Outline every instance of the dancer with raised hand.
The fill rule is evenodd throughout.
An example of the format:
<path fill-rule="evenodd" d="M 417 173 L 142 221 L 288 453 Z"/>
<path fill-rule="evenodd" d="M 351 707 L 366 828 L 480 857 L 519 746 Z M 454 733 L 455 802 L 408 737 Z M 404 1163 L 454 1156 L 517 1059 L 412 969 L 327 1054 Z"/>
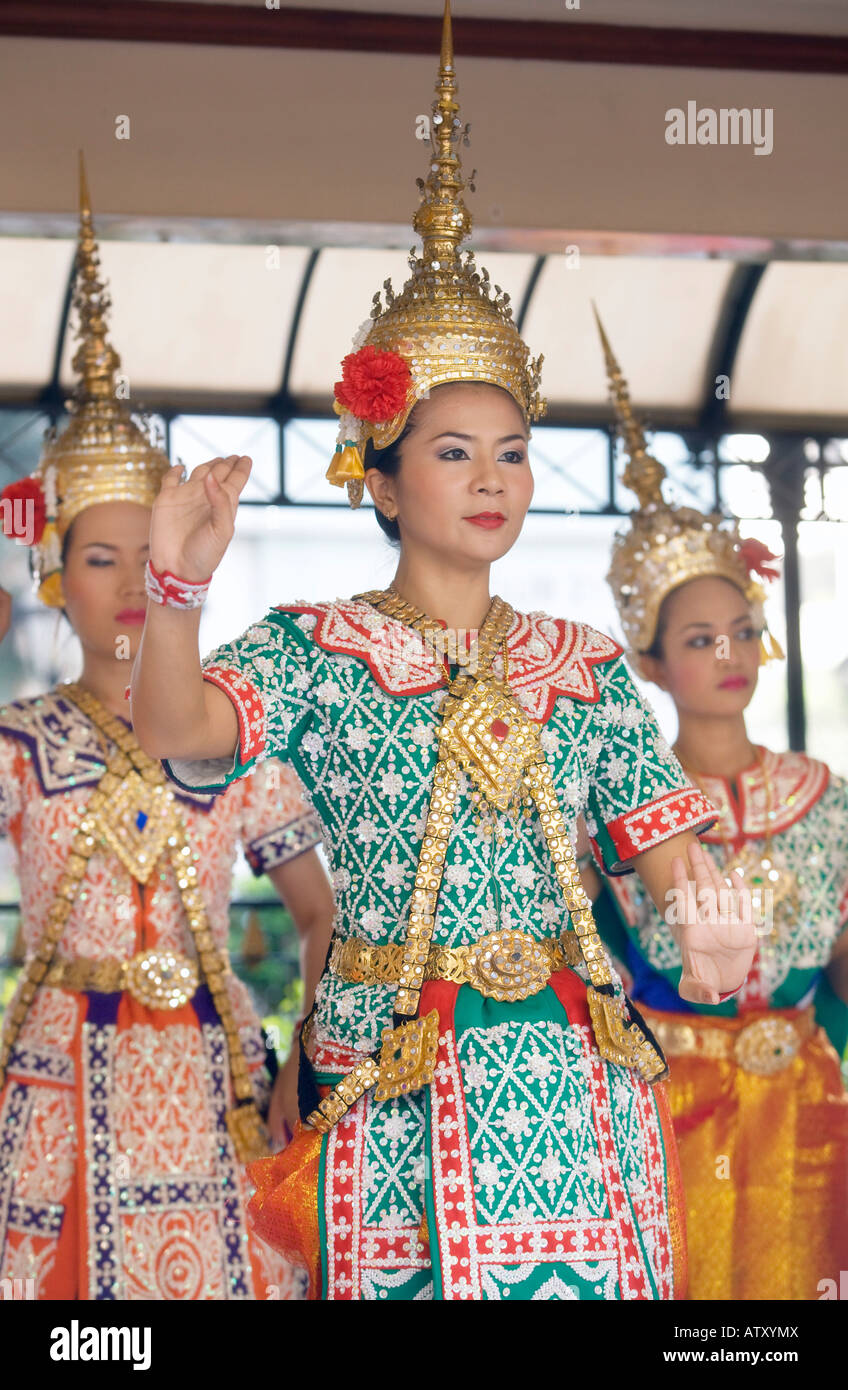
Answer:
<path fill-rule="evenodd" d="M 662 1086 L 663 1058 L 626 999 L 595 930 L 574 858 L 575 817 L 591 807 L 609 866 L 637 869 L 660 904 L 673 884 L 674 860 L 701 879 L 709 910 L 676 929 L 687 964 L 682 991 L 709 1002 L 740 986 L 754 951 L 750 904 L 744 889 L 720 911 L 715 884 L 693 834 L 712 822 L 713 808 L 684 775 L 630 681 L 616 642 L 585 626 L 537 614 L 523 616 L 489 592 L 490 565 L 516 542 L 532 496 L 527 427 L 542 414 L 538 362 L 530 360 L 504 296 L 459 248 L 470 228 L 457 150 L 460 134 L 449 8 L 446 4 L 430 167 L 414 225 L 424 244 L 402 293 L 375 307 L 335 387 L 341 437 L 328 477 L 358 503 L 367 485 L 382 528 L 399 541 L 398 569 L 390 588 L 332 602 L 282 604 L 200 663 L 197 618 L 185 595 L 203 593 L 228 544 L 250 460 L 217 458 L 182 483 L 171 473 L 153 511 L 149 582 L 165 599 L 151 607 L 133 675 L 133 711 L 142 744 L 181 786 L 209 790 L 228 785 L 268 754 L 292 761 L 322 821 L 337 894 L 336 936 L 303 1038 L 301 1127 L 285 1153 L 250 1169 L 258 1189 L 250 1207 L 260 1233 L 308 1272 L 311 1296 L 329 1299 L 645 1299 L 679 1297 L 685 1284 L 685 1249 Z"/>
<path fill-rule="evenodd" d="M 232 972 L 227 953 L 232 868 L 240 844 L 256 874 L 266 873 L 290 909 L 301 937 L 307 1007 L 326 956 L 333 914 L 332 892 L 315 850 L 321 831 L 292 771 L 274 760 L 221 796 L 173 792 L 159 764 L 144 755 L 130 729 L 125 688 L 143 624 L 151 507 L 170 464 L 114 393 L 119 359 L 106 336 L 106 304 L 84 181 L 75 301 L 81 342 L 73 364 L 80 377 L 70 423 L 48 443 L 35 476 L 6 488 L 10 529 L 31 545 L 39 599 L 66 615 L 82 646 L 80 678 L 0 709 L 0 831 L 12 840 L 18 865 L 25 960 L 17 989 L 6 1010 L 0 1052 L 0 1279 L 34 1280 L 39 1299 L 239 1299 L 300 1297 L 301 1287 L 289 1264 L 247 1228 L 245 1161 L 266 1150 L 259 1111 L 268 1107 L 277 1139 L 283 1136 L 292 1062 L 282 1069 L 271 1093 L 267 1048 L 248 992 Z"/>
<path fill-rule="evenodd" d="M 848 1101 L 840 1074 L 839 1055 L 816 1020 L 818 1015 L 842 1051 L 848 1010 L 848 842 L 848 785 L 821 762 L 799 752 L 776 753 L 751 741 L 744 721 L 763 659 L 782 654 L 764 624 L 762 579 L 775 578 L 774 557 L 759 541 L 741 538 L 735 523 L 663 501 L 663 467 L 651 457 L 604 329 L 600 329 L 613 396 L 628 458 L 624 481 L 639 498 L 631 523 L 615 542 L 609 578 L 635 670 L 673 696 L 680 728 L 674 749 L 688 775 L 718 809 L 718 820 L 704 837 L 713 873 L 741 872 L 755 899 L 759 949 L 746 982 L 733 999 L 719 1005 L 677 992 L 683 963 L 673 928 L 635 877 L 610 879 L 596 910 L 604 939 L 633 977 L 632 994 L 670 1061 L 669 1091 L 686 1198 L 692 1299 L 816 1299 L 848 1261 Z"/>

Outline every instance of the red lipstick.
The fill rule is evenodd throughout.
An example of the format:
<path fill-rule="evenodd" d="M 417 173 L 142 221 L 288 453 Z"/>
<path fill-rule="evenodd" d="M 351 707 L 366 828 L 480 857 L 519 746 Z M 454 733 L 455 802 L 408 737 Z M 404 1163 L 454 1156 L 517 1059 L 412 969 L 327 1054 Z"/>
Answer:
<path fill-rule="evenodd" d="M 741 689 L 746 687 L 750 684 L 749 679 L 741 675 L 726 678 L 726 679 L 718 685 L 720 689 L 735 690 Z"/>
<path fill-rule="evenodd" d="M 128 609 L 119 611 L 115 618 L 116 621 L 133 625 L 140 625 L 144 623 L 146 614 L 145 609 Z"/>
<path fill-rule="evenodd" d="M 506 518 L 500 512 L 480 512 L 482 513 L 462 518 L 484 529 L 496 529 L 505 523 Z"/>

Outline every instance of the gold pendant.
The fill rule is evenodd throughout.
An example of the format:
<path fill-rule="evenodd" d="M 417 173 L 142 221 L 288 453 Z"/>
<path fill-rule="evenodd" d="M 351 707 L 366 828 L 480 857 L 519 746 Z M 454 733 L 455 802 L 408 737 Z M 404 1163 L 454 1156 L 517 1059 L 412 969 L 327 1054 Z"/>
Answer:
<path fill-rule="evenodd" d="M 387 1028 L 382 1031 L 382 1044 L 379 1062 L 379 1079 L 374 1095 L 377 1102 L 416 1092 L 433 1081 L 438 1047 L 439 1019 L 438 1010 L 433 1010 L 424 1016 L 410 1020 L 393 1029 Z"/>
<path fill-rule="evenodd" d="M 499 810 L 506 811 L 520 793 L 525 769 L 538 758 L 538 730 L 515 699 L 499 683 L 479 680 L 443 722 L 438 734 L 447 752 L 469 775 L 480 792 Z"/>
<path fill-rule="evenodd" d="M 797 903 L 797 881 L 794 873 L 772 857 L 770 852 L 759 854 L 751 847 L 745 847 L 727 863 L 724 873 L 728 874 L 734 869 L 738 869 L 751 893 L 753 910 L 756 918 L 764 922 L 770 917 L 773 928 L 777 925 L 776 909 L 782 906 L 787 910 Z"/>
<path fill-rule="evenodd" d="M 239 1162 L 245 1163 L 269 1156 L 271 1151 L 269 1134 L 253 1101 L 244 1105 L 238 1106 L 226 1112 L 226 1124 Z"/>
<path fill-rule="evenodd" d="M 175 811 L 173 794 L 166 786 L 147 782 L 134 770 L 123 776 L 116 792 L 92 818 L 96 830 L 138 882 L 146 883 L 175 826 Z"/>

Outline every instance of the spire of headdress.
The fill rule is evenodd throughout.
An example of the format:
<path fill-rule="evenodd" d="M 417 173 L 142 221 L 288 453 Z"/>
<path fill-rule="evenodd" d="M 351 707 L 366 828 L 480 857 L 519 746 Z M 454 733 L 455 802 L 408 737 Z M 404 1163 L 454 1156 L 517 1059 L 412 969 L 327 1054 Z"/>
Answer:
<path fill-rule="evenodd" d="M 462 175 L 458 148 L 464 132 L 459 116 L 458 91 L 454 62 L 450 0 L 445 0 L 439 70 L 432 110 L 432 151 L 426 180 L 418 180 L 423 199 L 413 218 L 414 229 L 423 240 L 423 261 L 428 263 L 454 260 L 459 246 L 471 232 L 472 218 L 461 197 L 467 183 Z"/>
<path fill-rule="evenodd" d="M 660 608 L 664 598 L 681 585 L 701 577 L 720 577 L 734 584 L 752 604 L 761 606 L 765 593 L 757 577 L 769 574 L 764 561 L 777 558 L 755 541 L 741 539 L 735 520 L 666 502 L 661 489 L 666 469 L 648 453 L 643 428 L 634 414 L 627 383 L 615 357 L 594 303 L 593 308 L 602 344 L 616 416 L 628 461 L 621 480 L 637 495 L 639 506 L 631 515 L 628 526 L 614 538 L 608 579 L 631 654 L 648 653 L 656 635 Z M 761 661 L 782 655 L 781 648 L 765 628 L 771 643 L 770 654 L 761 637 Z"/>
<path fill-rule="evenodd" d="M 113 397 L 115 388 L 114 377 L 120 365 L 120 357 L 108 341 L 106 317 L 111 306 L 110 298 L 100 277 L 99 250 L 95 236 L 83 154 L 79 152 L 79 204 L 80 218 L 73 303 L 78 316 L 78 336 L 80 340 L 72 365 L 79 376 L 78 395 L 82 400 Z"/>
<path fill-rule="evenodd" d="M 127 398 L 126 383 L 117 376 L 122 361 L 107 337 L 107 315 L 112 303 L 103 281 L 83 158 L 80 152 L 79 165 L 80 224 L 76 257 L 73 303 L 78 318 L 77 335 L 79 343 L 71 363 L 78 378 L 72 399 L 66 403 L 70 418 L 60 434 L 50 431 L 35 475 L 24 483 L 41 494 L 45 518 L 43 530 L 33 544 L 33 567 L 41 600 L 50 606 L 63 605 L 61 541 L 77 515 L 87 507 L 106 502 L 126 501 L 152 507 L 170 463 L 143 420 L 135 416 Z"/>
<path fill-rule="evenodd" d="M 603 348 L 609 385 L 618 425 L 628 460 L 622 481 L 638 497 L 640 509 L 652 503 L 663 504 L 661 485 L 666 475 L 665 467 L 648 453 L 643 427 L 634 414 L 627 382 L 614 355 L 594 301 L 592 306 Z"/>
<path fill-rule="evenodd" d="M 374 295 L 370 318 L 357 332 L 352 350 L 342 361 L 342 380 L 335 383 L 335 408 L 341 419 L 335 454 L 326 476 L 333 485 L 347 486 L 350 502 L 357 507 L 363 493 L 364 454 L 368 444 L 384 450 L 400 436 L 414 406 L 439 385 L 473 380 L 498 386 L 513 396 L 528 423 L 542 417 L 547 406 L 540 393 L 541 355 L 533 360 L 513 319 L 509 295 L 491 281 L 487 270 L 477 271 L 472 250 L 460 246 L 472 229 L 472 218 L 462 198 L 466 186 L 474 192 L 473 177 L 463 178 L 458 150 L 469 129 L 459 118 L 452 34 L 450 0 L 445 0 L 436 95 L 432 108 L 427 178 L 416 180 L 421 200 L 412 222 L 423 243 L 422 254 L 410 251 L 410 278 L 396 296 L 389 280 L 384 281 L 385 306 L 379 291 Z"/>

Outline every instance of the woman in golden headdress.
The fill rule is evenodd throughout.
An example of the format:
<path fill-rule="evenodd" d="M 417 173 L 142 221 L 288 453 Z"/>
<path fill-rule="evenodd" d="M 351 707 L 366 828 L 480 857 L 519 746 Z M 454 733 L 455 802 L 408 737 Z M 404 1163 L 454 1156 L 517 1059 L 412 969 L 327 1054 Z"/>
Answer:
<path fill-rule="evenodd" d="M 675 750 L 687 774 L 718 809 L 716 824 L 702 837 L 719 872 L 738 869 L 751 887 L 757 911 L 758 950 L 745 984 L 733 999 L 717 1007 L 679 998 L 681 958 L 672 932 L 634 878 L 608 880 L 619 919 L 595 905 L 604 938 L 633 977 L 633 995 L 670 1061 L 669 1089 L 686 1199 L 690 1262 L 690 1297 L 697 1299 L 817 1299 L 836 1287 L 848 1259 L 848 1103 L 840 1073 L 839 1055 L 815 1018 L 819 1011 L 839 1048 L 844 1048 L 848 992 L 848 847 L 848 785 L 820 762 L 800 752 L 776 753 L 750 740 L 743 714 L 755 691 L 760 661 L 781 652 L 764 627 L 762 579 L 775 577 L 770 551 L 755 539 L 742 540 L 735 523 L 665 503 L 661 493 L 664 468 L 650 457 L 618 365 L 601 330 L 613 395 L 629 461 L 623 479 L 640 500 L 630 525 L 615 541 L 609 578 L 635 670 L 672 696 L 680 725 Z"/>
<path fill-rule="evenodd" d="M 328 1299 L 635 1299 L 679 1297 L 685 1282 L 685 1249 L 676 1199 L 674 1150 L 664 1136 L 663 1059 L 631 1009 L 596 934 L 571 844 L 579 811 L 594 807 L 610 866 L 635 865 L 660 900 L 673 878 L 686 882 L 685 855 L 714 906 L 699 925 L 684 920 L 679 933 L 687 963 L 683 993 L 708 1000 L 740 985 L 754 948 L 747 896 L 719 917 L 715 890 L 693 832 L 709 822 L 709 807 L 685 778 L 626 672 L 617 643 L 587 627 L 538 614 L 521 615 L 489 592 L 490 565 L 516 541 L 532 497 L 527 425 L 541 414 L 538 362 L 530 361 L 504 296 L 459 248 L 470 228 L 457 152 L 460 135 L 449 9 L 446 3 L 429 172 L 413 224 L 424 242 L 403 292 L 375 308 L 335 387 L 341 438 L 329 475 L 358 503 L 367 485 L 382 524 L 399 536 L 400 559 L 392 587 L 333 602 L 283 604 L 199 663 L 196 614 L 185 610 L 184 593 L 203 589 L 226 548 L 250 460 L 230 458 L 203 465 L 183 485 L 170 473 L 154 510 L 148 583 L 161 601 L 151 606 L 133 678 L 133 709 L 141 739 L 181 786 L 210 790 L 230 784 L 269 753 L 293 762 L 322 820 L 337 891 L 336 937 L 304 1036 L 302 1127 L 281 1157 L 251 1167 L 258 1189 L 251 1206 L 258 1231 L 308 1272 L 312 1296 Z M 614 739 L 619 760 L 610 774 L 601 753 Z"/>
<path fill-rule="evenodd" d="M 289 1265 L 247 1229 L 245 1160 L 261 1150 L 260 1112 L 269 1103 L 270 1079 L 260 1021 L 227 959 L 231 872 L 240 843 L 255 873 L 267 873 L 287 902 L 303 940 L 307 1002 L 321 972 L 331 928 L 333 895 L 314 849 L 321 832 L 292 772 L 275 762 L 220 797 L 173 793 L 157 763 L 143 755 L 127 722 L 126 683 L 145 615 L 144 575 L 152 504 L 170 464 L 114 394 L 119 358 L 106 338 L 104 293 L 84 183 L 76 294 L 82 340 L 73 364 L 81 377 L 69 425 L 45 450 L 37 474 L 7 488 L 3 511 L 10 532 L 31 545 L 41 600 L 64 611 L 82 644 L 83 662 L 78 681 L 0 708 L 0 831 L 12 839 L 18 864 L 26 957 L 18 987 L 6 1011 L 0 1054 L 0 1277 L 40 1299 L 244 1299 L 300 1296 Z M 271 1124 L 281 1131 L 289 1066 L 275 1083 Z"/>

